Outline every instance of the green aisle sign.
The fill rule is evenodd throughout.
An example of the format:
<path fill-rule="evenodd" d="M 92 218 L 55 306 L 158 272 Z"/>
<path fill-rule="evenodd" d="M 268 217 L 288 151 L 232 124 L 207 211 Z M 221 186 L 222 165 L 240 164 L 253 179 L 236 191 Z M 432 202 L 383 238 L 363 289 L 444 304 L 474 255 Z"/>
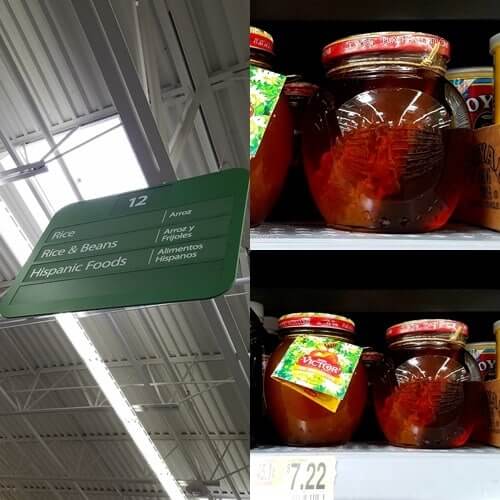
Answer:
<path fill-rule="evenodd" d="M 66 206 L 55 215 L 11 287 L 0 303 L 0 315 L 9 318 L 66 312 L 208 299 L 222 294 L 232 287 L 236 274 L 248 187 L 248 171 L 243 169 L 229 169 L 224 171 L 147 189 L 94 200 L 81 202 Z"/>

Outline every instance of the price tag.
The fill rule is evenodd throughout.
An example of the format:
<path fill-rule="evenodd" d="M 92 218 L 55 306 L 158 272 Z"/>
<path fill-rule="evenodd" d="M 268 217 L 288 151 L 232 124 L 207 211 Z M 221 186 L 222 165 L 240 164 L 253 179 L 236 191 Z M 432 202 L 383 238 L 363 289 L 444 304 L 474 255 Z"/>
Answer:
<path fill-rule="evenodd" d="M 252 500 L 286 499 L 293 500 L 334 500 L 334 489 L 336 469 L 336 460 L 334 454 L 320 453 L 313 456 L 305 454 L 290 454 L 283 455 L 261 454 L 251 454 L 251 494 Z"/>

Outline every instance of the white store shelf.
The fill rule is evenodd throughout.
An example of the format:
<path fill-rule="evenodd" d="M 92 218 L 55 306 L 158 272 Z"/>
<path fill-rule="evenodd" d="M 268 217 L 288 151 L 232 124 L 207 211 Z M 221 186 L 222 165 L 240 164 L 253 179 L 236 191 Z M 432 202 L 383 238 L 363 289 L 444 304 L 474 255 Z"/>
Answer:
<path fill-rule="evenodd" d="M 430 233 L 414 234 L 383 234 L 351 232 L 322 227 L 278 224 L 264 224 L 251 229 L 251 250 L 258 250 L 500 250 L 500 233 L 491 230 L 465 225 L 449 225 L 445 229 Z"/>
<path fill-rule="evenodd" d="M 251 457 L 253 464 L 255 458 L 261 460 L 266 457 L 302 454 L 316 458 L 322 453 L 334 453 L 336 460 L 336 474 L 334 480 L 335 500 L 500 500 L 500 449 L 486 446 L 470 447 L 452 450 L 414 450 L 380 445 L 350 444 L 342 447 L 326 448 L 296 448 L 284 447 L 258 448 L 251 451 Z"/>

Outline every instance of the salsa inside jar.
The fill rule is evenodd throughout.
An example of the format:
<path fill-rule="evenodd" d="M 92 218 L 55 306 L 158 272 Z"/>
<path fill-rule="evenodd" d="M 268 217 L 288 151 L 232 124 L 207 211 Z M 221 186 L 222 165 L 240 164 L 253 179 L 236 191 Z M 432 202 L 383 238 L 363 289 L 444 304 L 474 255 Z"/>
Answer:
<path fill-rule="evenodd" d="M 281 94 L 277 102 L 259 147 L 254 157 L 250 161 L 250 222 L 252 226 L 260 225 L 269 215 L 279 196 L 285 182 L 289 166 L 292 158 L 293 142 L 293 128 L 292 115 L 285 95 Z M 274 56 L 273 48 L 275 42 L 270 34 L 260 29 L 250 27 L 250 52 L 252 65 L 267 70 L 271 69 L 271 63 Z"/>
<path fill-rule="evenodd" d="M 389 328 L 386 335 L 389 351 L 385 357 L 383 374 L 374 384 L 375 407 L 380 426 L 391 445 L 422 448 L 452 448 L 462 446 L 468 441 L 479 418 L 478 411 L 482 398 L 479 369 L 475 361 L 464 348 L 468 328 L 463 323 L 447 320 L 421 320 L 403 323 Z"/>
<path fill-rule="evenodd" d="M 350 440 L 360 421 L 365 407 L 367 396 L 367 375 L 362 362 L 358 363 L 345 396 L 342 400 L 336 412 L 330 411 L 314 401 L 272 377 L 274 371 L 297 336 L 302 335 L 310 335 L 323 337 L 327 340 L 335 339 L 352 343 L 354 332 L 354 323 L 349 319 L 334 315 L 317 313 L 301 313 L 284 316 L 279 320 L 282 342 L 272 354 L 267 366 L 264 383 L 267 408 L 275 429 L 283 443 L 294 446 L 321 446 L 345 443 Z"/>
<path fill-rule="evenodd" d="M 360 35 L 337 41 L 325 47 L 323 54 L 328 80 L 323 90 L 311 104 L 303 140 L 304 162 L 309 185 L 319 209 L 328 225 L 348 229 L 397 233 L 431 231 L 446 224 L 457 204 L 464 183 L 465 167 L 465 146 L 471 135 L 456 128 L 471 128 L 466 106 L 458 92 L 444 77 L 450 54 L 448 42 L 438 36 L 408 32 L 388 32 Z"/>

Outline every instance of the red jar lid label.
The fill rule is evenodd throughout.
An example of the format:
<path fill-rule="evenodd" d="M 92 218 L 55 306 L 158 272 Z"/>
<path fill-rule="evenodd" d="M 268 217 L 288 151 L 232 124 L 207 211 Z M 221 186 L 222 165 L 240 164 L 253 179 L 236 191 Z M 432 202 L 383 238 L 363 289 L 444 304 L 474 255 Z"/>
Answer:
<path fill-rule="evenodd" d="M 459 334 L 462 338 L 466 338 L 468 335 L 468 327 L 463 323 L 457 321 L 441 319 L 426 319 L 420 320 L 410 321 L 395 325 L 389 328 L 386 333 L 386 339 L 392 339 L 398 336 L 409 333 L 442 334 L 448 333 L 453 334 Z"/>
<path fill-rule="evenodd" d="M 315 94 L 319 88 L 317 85 L 311 83 L 301 82 L 292 82 L 294 83 L 289 83 L 285 85 L 284 89 L 284 93 L 289 96 L 294 96 L 309 97 Z"/>
<path fill-rule="evenodd" d="M 322 57 L 323 63 L 327 63 L 336 58 L 352 55 L 358 55 L 379 52 L 400 52 L 419 53 L 426 54 L 431 52 L 437 44 L 439 47 L 437 53 L 447 59 L 450 57 L 450 46 L 448 41 L 438 36 L 424 33 L 410 32 L 380 32 L 353 36 L 333 42 L 324 48 Z"/>
<path fill-rule="evenodd" d="M 315 328 L 320 329 L 324 328 L 344 331 L 350 333 L 355 333 L 355 325 L 353 321 L 347 318 L 337 315 L 322 313 L 295 313 L 283 316 L 279 320 L 279 329 Z"/>
<path fill-rule="evenodd" d="M 273 54 L 274 45 L 274 41 L 271 35 L 263 30 L 257 28 L 251 27 L 250 32 L 249 46 L 254 49 L 261 50 Z"/>

